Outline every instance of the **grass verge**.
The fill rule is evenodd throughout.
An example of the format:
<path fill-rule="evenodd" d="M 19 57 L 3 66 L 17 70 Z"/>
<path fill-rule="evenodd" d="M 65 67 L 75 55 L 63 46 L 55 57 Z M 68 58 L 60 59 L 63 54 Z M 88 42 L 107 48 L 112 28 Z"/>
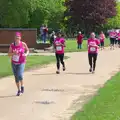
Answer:
<path fill-rule="evenodd" d="M 76 113 L 73 116 L 71 120 L 120 120 L 120 73 L 118 73 L 113 77 L 106 83 L 104 87 L 99 90 L 97 95 L 92 98 L 88 104 L 84 105 L 83 110 L 84 111 L 80 111 Z"/>
<path fill-rule="evenodd" d="M 77 44 L 76 40 L 66 40 L 66 45 L 65 52 L 76 52 L 87 51 L 87 40 L 84 40 L 83 42 L 82 49 L 77 49 Z M 106 39 L 105 42 L 105 46 L 109 46 L 109 39 Z"/>
<path fill-rule="evenodd" d="M 56 58 L 53 56 L 28 56 L 27 60 L 26 69 L 27 70 L 33 68 L 31 67 L 36 67 L 49 64 L 52 62 L 55 62 Z M 9 57 L 7 56 L 0 56 L 0 69 L 1 67 L 0 72 L 0 77 L 4 77 L 7 76 L 12 75 L 11 62 Z"/>

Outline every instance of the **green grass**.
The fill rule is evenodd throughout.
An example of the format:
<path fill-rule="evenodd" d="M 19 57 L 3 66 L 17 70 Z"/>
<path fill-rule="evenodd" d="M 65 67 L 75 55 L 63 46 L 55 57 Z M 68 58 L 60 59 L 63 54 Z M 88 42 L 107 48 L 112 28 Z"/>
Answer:
<path fill-rule="evenodd" d="M 76 113 L 72 118 L 72 120 L 120 120 L 120 73 L 118 73 L 107 82 L 104 87 L 99 90 L 97 95 L 94 97 L 93 97 L 91 101 L 83 107 L 83 111 L 79 112 Z"/>
<path fill-rule="evenodd" d="M 66 46 L 65 51 L 68 52 L 75 52 L 86 51 L 87 49 L 87 40 L 84 40 L 83 43 L 81 51 L 80 48 L 78 51 L 77 47 L 77 43 L 76 40 L 66 40 Z M 109 44 L 109 39 L 106 39 L 105 42 L 105 46 L 108 46 Z"/>
<path fill-rule="evenodd" d="M 26 70 L 31 68 L 34 67 L 38 67 L 39 65 L 42 66 L 40 65 L 45 65 L 55 61 L 55 57 L 53 56 L 28 56 L 27 60 L 26 69 Z M 10 58 L 7 56 L 0 56 L 0 77 L 3 77 L 7 76 L 12 75 L 11 65 Z"/>

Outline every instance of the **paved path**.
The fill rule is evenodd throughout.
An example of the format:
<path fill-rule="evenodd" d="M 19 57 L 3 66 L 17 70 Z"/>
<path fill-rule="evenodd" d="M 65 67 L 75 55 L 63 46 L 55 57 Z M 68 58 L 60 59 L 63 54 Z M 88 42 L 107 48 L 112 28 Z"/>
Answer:
<path fill-rule="evenodd" d="M 113 51 L 107 50 L 103 51 L 105 52 L 100 52 L 97 63 L 97 67 L 96 72 L 93 76 L 93 74 L 89 74 L 88 70 L 89 68 L 87 58 L 87 53 L 85 52 L 78 53 L 68 54 L 71 58 L 66 61 L 67 72 L 61 72 L 60 76 L 55 74 L 56 69 L 55 65 L 50 65 L 46 68 L 43 68 L 38 70 L 30 71 L 25 73 L 25 94 L 20 97 L 18 97 L 14 96 L 16 91 L 16 88 L 14 82 L 13 77 L 5 78 L 1 79 L 0 82 L 0 120 L 69 120 L 70 116 L 78 109 L 80 109 L 83 105 L 91 96 L 95 94 L 98 89 L 98 88 L 102 87 L 105 82 L 113 75 L 119 70 L 120 64 L 120 49 L 118 49 Z"/>

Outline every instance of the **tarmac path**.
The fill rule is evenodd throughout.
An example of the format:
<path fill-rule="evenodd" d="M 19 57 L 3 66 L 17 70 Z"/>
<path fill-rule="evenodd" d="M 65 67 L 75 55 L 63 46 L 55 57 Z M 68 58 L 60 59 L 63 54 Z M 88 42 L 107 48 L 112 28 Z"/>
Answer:
<path fill-rule="evenodd" d="M 48 65 L 47 67 L 26 72 L 25 71 L 24 78 L 25 88 L 25 92 L 22 96 L 18 97 L 15 96 L 16 92 L 16 85 L 15 87 L 13 76 L 4 78 L 3 77 L 0 81 L 0 120 L 69 120 L 71 116 L 76 110 L 81 109 L 82 109 L 83 104 L 87 102 L 97 91 L 100 87 L 102 87 L 107 80 L 118 71 L 119 71 L 120 65 L 120 49 L 118 49 L 111 51 L 107 49 L 108 50 L 102 51 L 100 51 L 98 58 L 96 72 L 95 74 L 90 74 L 89 71 L 89 67 L 87 55 L 87 52 L 71 53 L 67 53 L 66 55 L 70 57 L 70 58 L 66 60 L 66 67 L 67 69 L 64 73 L 62 70 L 60 75 L 55 75 L 56 68 L 55 64 Z"/>

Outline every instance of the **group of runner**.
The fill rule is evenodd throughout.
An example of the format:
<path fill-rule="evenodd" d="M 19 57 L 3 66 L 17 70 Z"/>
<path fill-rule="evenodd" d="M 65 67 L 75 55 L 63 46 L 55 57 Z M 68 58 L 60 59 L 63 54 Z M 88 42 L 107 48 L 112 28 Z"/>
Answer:
<path fill-rule="evenodd" d="M 20 32 L 16 32 L 15 36 L 15 40 L 14 41 L 10 46 L 9 50 L 8 55 L 11 56 L 11 62 L 13 73 L 15 77 L 15 81 L 17 86 L 18 91 L 17 92 L 17 96 L 20 96 L 21 93 L 24 93 L 24 89 L 23 76 L 26 60 L 27 55 L 29 54 L 29 50 L 26 43 L 22 42 L 22 36 Z M 90 37 L 87 41 L 88 51 L 88 56 L 89 66 L 90 64 L 89 72 L 93 73 L 95 72 L 97 56 L 98 56 L 98 50 L 101 45 L 101 49 L 104 49 L 104 44 L 105 36 L 103 32 L 100 33 L 99 38 L 96 38 L 96 36 L 94 32 L 93 31 L 90 35 Z M 53 43 L 55 51 L 56 61 L 56 68 L 57 66 L 56 74 L 60 74 L 60 62 L 62 65 L 62 70 L 65 71 L 66 69 L 64 59 L 64 48 L 66 47 L 65 40 L 61 32 L 57 32 L 56 35 L 55 39 Z M 116 36 L 116 32 L 112 30 L 112 31 L 109 32 L 111 50 L 113 46 L 114 47 L 115 42 L 116 38 L 117 38 L 119 42 L 118 43 L 120 48 L 120 31 Z"/>
<path fill-rule="evenodd" d="M 110 45 L 110 49 L 114 49 L 115 47 L 119 47 L 120 49 L 120 30 L 117 30 L 113 29 L 109 31 Z"/>

